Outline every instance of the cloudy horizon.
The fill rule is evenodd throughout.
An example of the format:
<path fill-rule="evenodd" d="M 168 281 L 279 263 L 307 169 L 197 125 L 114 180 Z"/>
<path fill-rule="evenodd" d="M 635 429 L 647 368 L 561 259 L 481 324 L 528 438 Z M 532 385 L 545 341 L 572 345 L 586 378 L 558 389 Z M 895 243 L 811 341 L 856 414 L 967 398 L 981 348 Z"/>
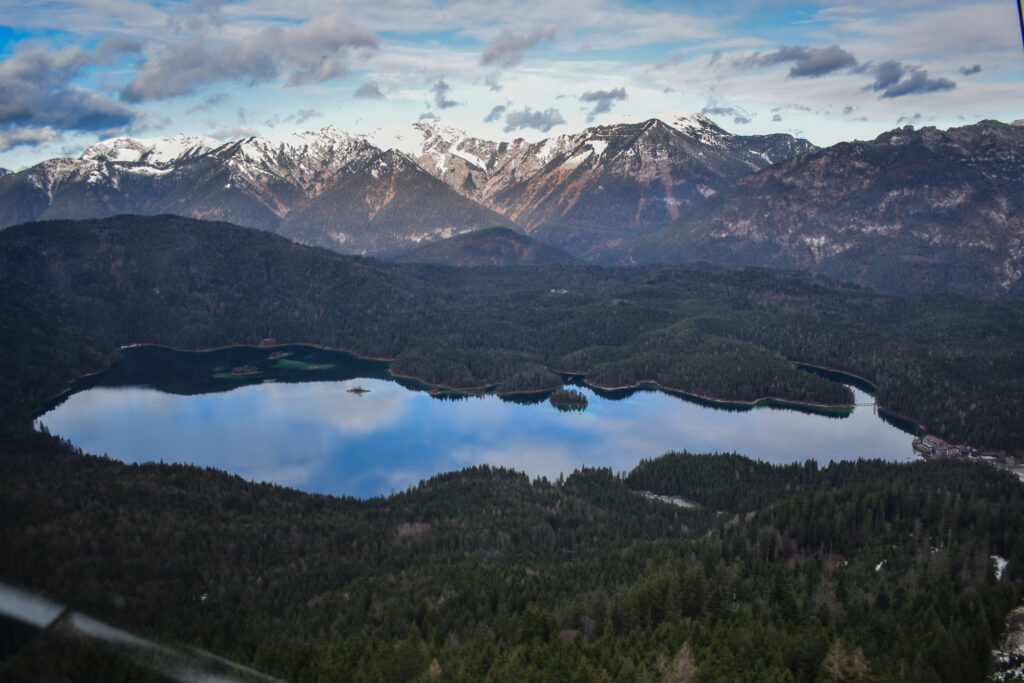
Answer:
<path fill-rule="evenodd" d="M 493 139 L 540 138 L 627 119 L 637 120 L 674 111 L 702 112 L 730 132 L 741 134 L 791 133 L 822 146 L 849 139 L 869 139 L 900 125 L 951 127 L 990 118 L 1009 122 L 1023 117 L 1024 55 L 1015 7 L 997 2 L 834 5 L 781 0 L 749 1 L 711 9 L 675 2 L 568 1 L 554 6 L 539 2 L 410 0 L 337 4 L 323 0 L 231 2 L 227 0 L 59 0 L 40 6 L 29 0 L 8 0 L 0 5 L 0 167 L 17 170 L 54 156 L 79 155 L 86 146 L 114 136 L 169 137 L 180 133 L 224 139 L 333 126 L 358 134 L 436 116 L 472 133 Z"/>

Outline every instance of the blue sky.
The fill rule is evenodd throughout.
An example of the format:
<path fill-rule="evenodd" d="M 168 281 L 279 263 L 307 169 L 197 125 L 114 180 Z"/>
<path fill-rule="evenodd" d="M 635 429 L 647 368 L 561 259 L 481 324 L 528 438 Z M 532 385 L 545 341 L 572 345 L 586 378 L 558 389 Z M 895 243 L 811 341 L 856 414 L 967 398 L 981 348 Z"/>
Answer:
<path fill-rule="evenodd" d="M 0 0 L 0 166 L 16 170 L 53 156 L 78 155 L 89 144 L 113 136 L 160 137 L 181 133 L 229 139 L 246 135 L 305 130 L 331 124 L 354 133 L 435 116 L 489 139 L 538 138 L 580 130 L 588 125 L 643 119 L 676 111 L 703 112 L 727 130 L 744 135 L 787 131 L 820 145 L 871 137 L 900 125 L 951 127 L 990 117 L 1008 122 L 1024 117 L 1024 57 L 1014 4 L 1005 2 L 921 2 L 906 0 L 846 4 L 742 0 L 730 3 L 566 1 L 314 0 L 207 0 L 143 2 L 124 0 Z"/>

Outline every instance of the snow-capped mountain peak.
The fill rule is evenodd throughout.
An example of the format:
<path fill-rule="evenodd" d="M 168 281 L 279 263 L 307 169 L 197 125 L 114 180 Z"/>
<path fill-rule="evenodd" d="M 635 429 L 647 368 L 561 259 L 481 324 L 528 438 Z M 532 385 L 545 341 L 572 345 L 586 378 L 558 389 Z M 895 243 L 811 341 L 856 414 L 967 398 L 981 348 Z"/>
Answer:
<path fill-rule="evenodd" d="M 99 142 L 87 148 L 80 157 L 84 161 L 91 161 L 117 163 L 140 163 L 165 165 L 210 152 L 223 144 L 219 140 L 204 136 L 195 137 L 180 134 L 170 138 L 160 138 L 140 139 L 128 137 L 119 137 Z"/>
<path fill-rule="evenodd" d="M 296 239 L 342 249 L 385 249 L 386 238 L 356 238 L 368 228 L 359 221 L 372 220 L 384 205 L 419 207 L 385 216 L 403 216 L 387 231 L 438 236 L 423 227 L 439 214 L 472 216 L 474 224 L 497 224 L 509 220 L 557 245 L 592 255 L 675 220 L 684 212 L 752 171 L 801 152 L 810 144 L 783 136 L 732 136 L 702 115 L 673 112 L 662 116 L 630 119 L 542 139 L 487 140 L 435 118 L 354 135 L 329 125 L 313 130 L 244 137 L 226 142 L 183 135 L 156 139 L 114 138 L 89 147 L 80 158 L 56 158 L 18 174 L 24 182 L 3 182 L 21 187 L 32 200 L 0 207 L 0 222 L 8 224 L 37 218 L 43 205 L 49 217 L 107 215 L 118 213 L 176 213 L 286 231 Z M 448 209 L 424 211 L 423 199 L 447 202 Z"/>
<path fill-rule="evenodd" d="M 704 115 L 699 113 L 684 113 L 680 112 L 667 117 L 667 123 L 680 132 L 708 145 L 720 147 L 724 140 L 733 137 Z"/>
<path fill-rule="evenodd" d="M 424 151 L 424 147 L 429 135 L 422 127 L 417 127 L 415 123 L 410 125 L 400 125 L 377 128 L 365 135 L 365 139 L 371 144 L 382 150 L 394 149 L 412 157 L 420 157 Z"/>
<path fill-rule="evenodd" d="M 413 158 L 418 158 L 441 147 L 445 153 L 451 147 L 457 146 L 468 137 L 467 133 L 440 119 L 424 119 L 411 124 L 384 127 L 375 129 L 365 136 L 366 140 L 382 150 L 395 149 Z"/>
<path fill-rule="evenodd" d="M 264 191 L 268 183 L 281 181 L 298 188 L 307 196 L 316 196 L 340 173 L 353 164 L 370 159 L 380 151 L 361 136 L 346 133 L 331 124 L 316 130 L 292 133 L 277 133 L 266 136 L 253 136 L 227 144 L 216 150 L 215 155 L 231 168 L 232 182 L 245 184 L 257 191 Z M 283 207 L 275 207 L 275 212 L 286 212 Z"/>

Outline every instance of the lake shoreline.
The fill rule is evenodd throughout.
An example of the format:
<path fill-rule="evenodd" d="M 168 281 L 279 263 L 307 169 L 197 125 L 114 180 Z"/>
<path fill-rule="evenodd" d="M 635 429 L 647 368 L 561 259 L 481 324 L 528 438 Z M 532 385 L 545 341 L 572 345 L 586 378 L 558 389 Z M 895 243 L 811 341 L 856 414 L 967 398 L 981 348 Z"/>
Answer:
<path fill-rule="evenodd" d="M 751 400 L 731 399 L 702 394 L 664 385 L 652 380 L 640 380 L 628 385 L 613 387 L 606 387 L 586 379 L 587 373 L 561 371 L 548 367 L 550 372 L 563 376 L 577 376 L 581 378 L 583 385 L 597 391 L 609 392 L 642 390 L 646 387 L 652 387 L 659 391 L 725 408 L 734 407 L 742 409 L 753 408 L 763 405 L 823 411 L 851 411 L 856 407 L 854 403 L 829 404 L 767 396 Z M 256 344 L 236 343 L 210 347 L 188 348 L 152 342 L 136 342 L 119 346 L 117 352 L 139 347 L 154 347 L 184 353 L 205 353 L 233 349 L 263 349 L 270 350 L 293 346 L 305 347 L 328 352 L 345 353 L 361 360 L 391 364 L 396 359 L 382 356 L 363 355 L 350 349 L 303 342 L 276 342 L 272 344 Z M 416 382 L 428 393 L 434 395 L 450 394 L 473 396 L 496 395 L 505 397 L 548 393 L 562 387 L 564 383 L 544 388 L 510 391 L 488 390 L 486 385 L 459 387 L 434 383 L 412 374 L 397 373 L 387 366 L 386 373 L 394 379 Z M 105 368 L 80 375 L 69 382 L 64 389 L 43 401 L 43 407 L 72 393 L 76 384 L 87 378 L 107 372 L 120 359 L 115 357 Z M 875 387 L 869 380 L 850 373 L 812 364 L 790 361 L 795 364 L 819 369 L 851 377 Z M 905 422 L 914 424 L 924 431 L 924 426 L 911 419 L 888 410 L 879 405 L 879 409 Z"/>
<path fill-rule="evenodd" d="M 37 430 L 44 430 L 89 453 L 105 454 L 124 463 L 167 462 L 212 467 L 252 481 L 266 481 L 311 493 L 369 498 L 408 488 L 437 474 L 482 465 L 505 467 L 551 480 L 582 467 L 629 471 L 638 459 L 681 449 L 697 452 L 732 451 L 775 463 L 858 459 L 868 452 L 883 459 L 902 460 L 911 438 L 864 410 L 853 417 L 793 409 L 731 410 L 656 389 L 610 395 L 588 388 L 576 388 L 588 397 L 588 411 L 565 415 L 534 395 L 523 401 L 490 395 L 477 398 L 430 395 L 417 384 L 388 376 L 383 365 L 360 360 L 354 355 L 319 352 L 307 346 L 282 349 L 309 363 L 334 364 L 335 371 L 308 373 L 290 369 L 277 373 L 268 348 L 225 349 L 215 354 L 194 354 L 153 347 L 130 350 L 110 374 L 75 387 L 73 396 L 37 419 Z M 263 370 L 261 377 L 211 379 L 213 371 L 249 363 Z M 369 398 L 353 397 L 349 390 L 358 385 L 371 390 Z"/>
<path fill-rule="evenodd" d="M 677 394 L 707 402 L 727 406 L 744 406 L 755 407 L 762 404 L 777 404 L 783 406 L 794 406 L 810 408 L 851 410 L 855 408 L 855 403 L 832 404 L 816 403 L 768 396 L 752 400 L 732 399 L 727 399 L 705 395 L 671 387 L 667 387 L 653 380 L 640 380 L 631 385 L 615 387 L 605 387 L 595 383 L 584 380 L 584 384 L 593 389 L 607 392 L 643 389 L 645 385 L 655 387 L 660 391 L 671 394 Z"/>

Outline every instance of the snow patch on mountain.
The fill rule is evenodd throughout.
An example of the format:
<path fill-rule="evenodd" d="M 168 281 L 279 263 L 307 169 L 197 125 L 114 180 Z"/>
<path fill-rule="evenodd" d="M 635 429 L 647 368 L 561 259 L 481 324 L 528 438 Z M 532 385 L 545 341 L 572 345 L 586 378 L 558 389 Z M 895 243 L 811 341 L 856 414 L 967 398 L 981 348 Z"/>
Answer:
<path fill-rule="evenodd" d="M 597 157 L 601 157 L 604 153 L 607 148 L 608 144 L 606 141 L 600 140 L 590 140 L 589 144 L 593 150 L 593 152 Z"/>
<path fill-rule="evenodd" d="M 363 136 L 366 141 L 382 150 L 395 149 L 413 158 L 421 157 L 431 148 L 437 148 L 440 144 L 446 148 L 457 145 L 469 136 L 466 133 L 438 119 L 427 119 L 411 124 L 378 128 Z"/>
<path fill-rule="evenodd" d="M 481 159 L 470 153 L 462 150 L 452 149 L 449 153 L 460 158 L 461 158 L 470 164 L 481 170 L 486 170 L 486 165 Z"/>
<path fill-rule="evenodd" d="M 148 164 L 167 165 L 181 160 L 210 152 L 223 144 L 218 140 L 207 136 L 194 137 L 180 134 L 170 138 L 139 139 L 128 137 L 119 137 L 99 142 L 87 148 L 79 158 L 84 161 L 94 161 L 124 164 L 144 162 Z"/>

